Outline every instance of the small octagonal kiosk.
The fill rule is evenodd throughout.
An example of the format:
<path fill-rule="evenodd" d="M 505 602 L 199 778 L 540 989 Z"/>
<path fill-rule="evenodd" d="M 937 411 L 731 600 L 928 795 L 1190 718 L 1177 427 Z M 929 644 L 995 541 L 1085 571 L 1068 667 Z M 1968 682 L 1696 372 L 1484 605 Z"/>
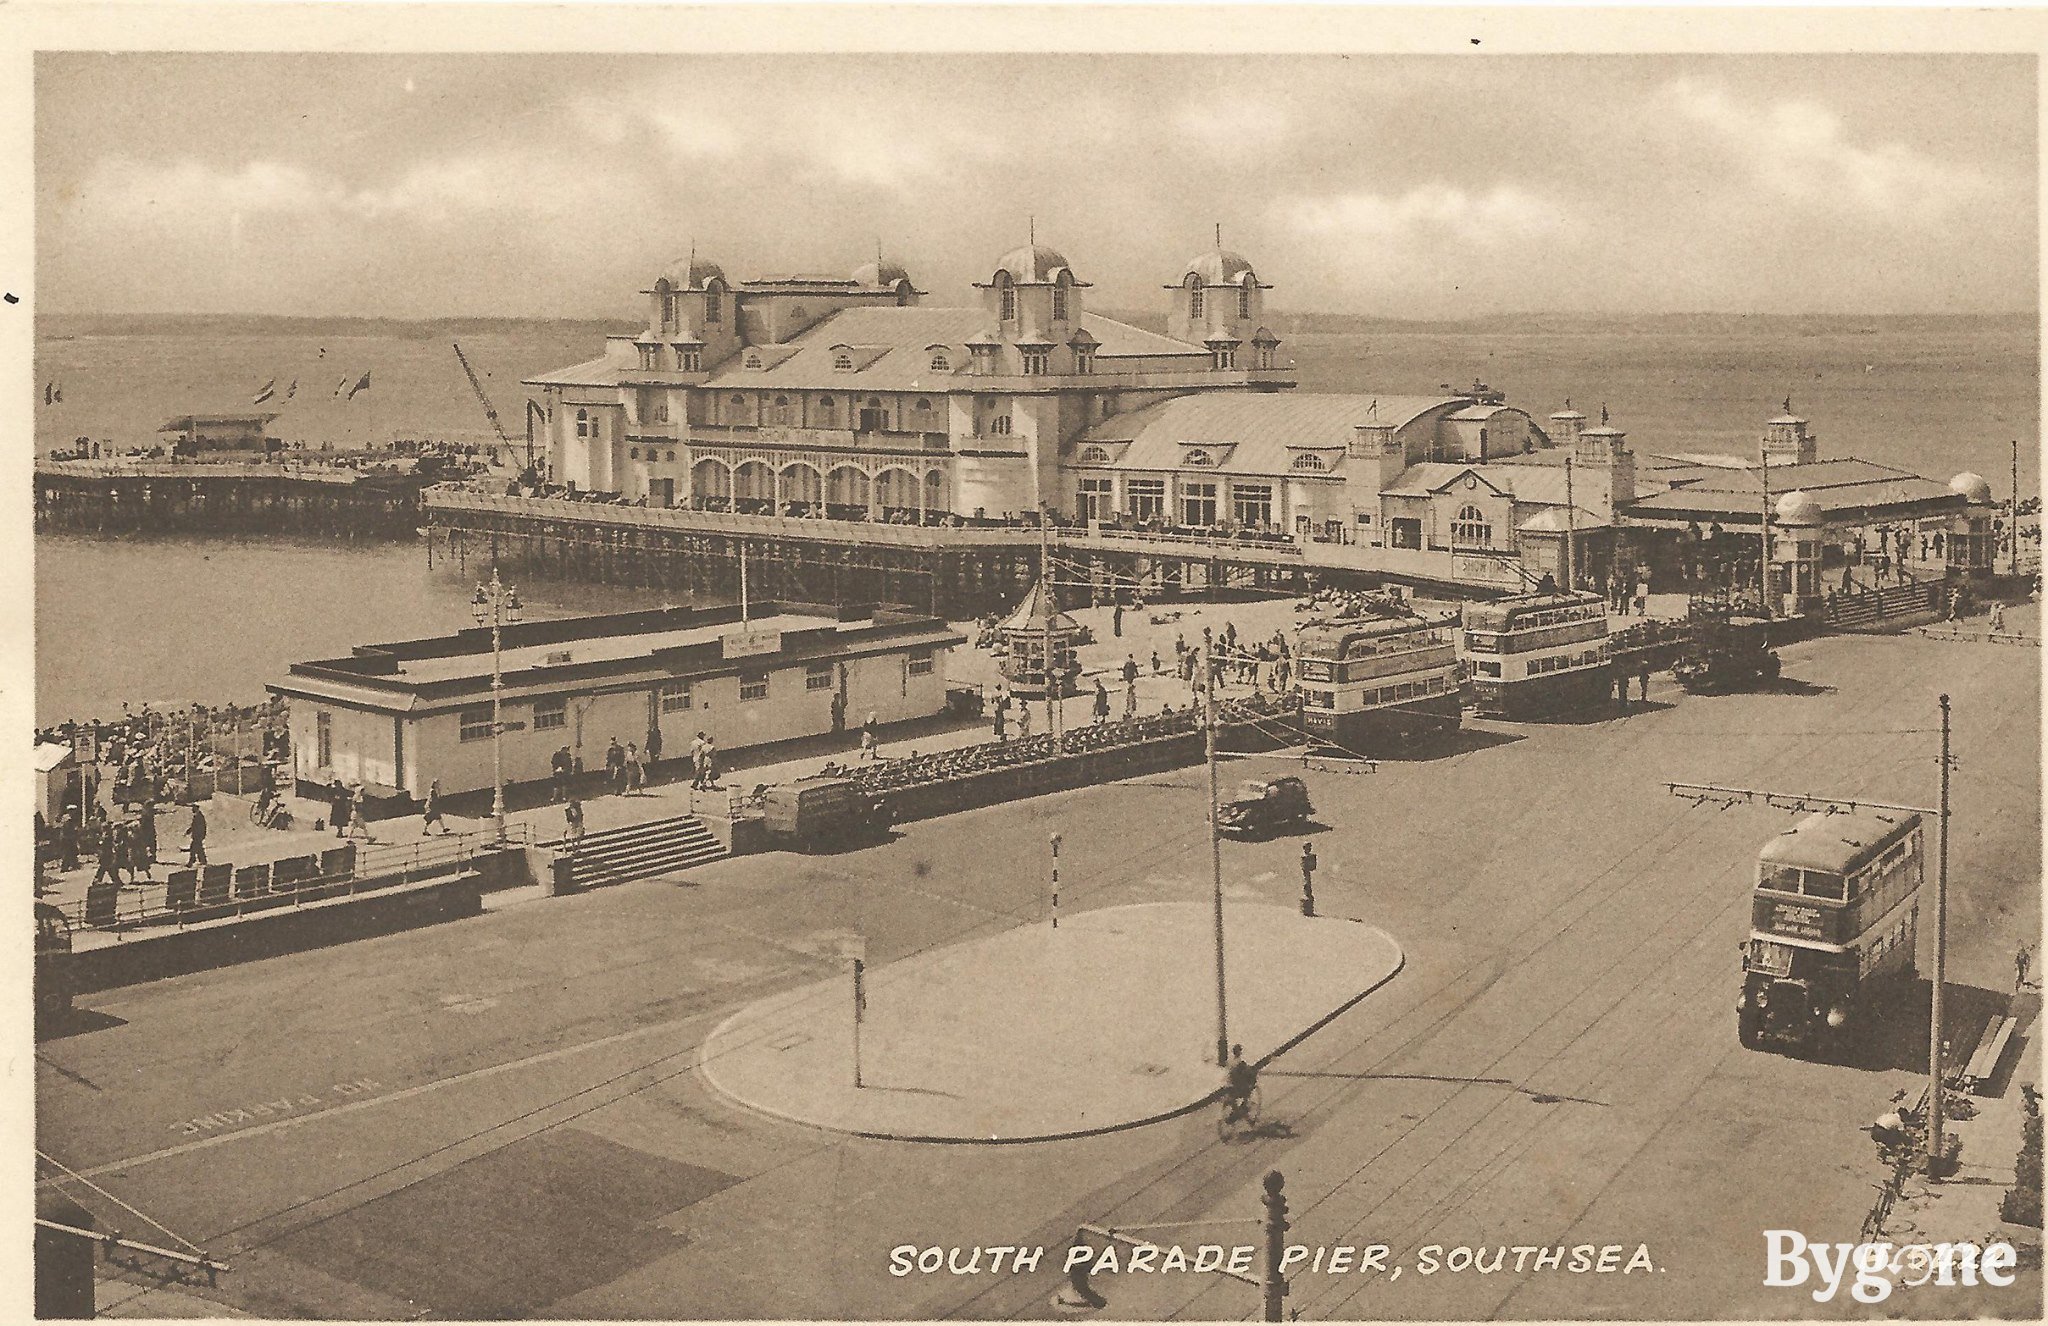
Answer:
<path fill-rule="evenodd" d="M 998 629 L 1006 652 L 999 671 L 1013 694 L 1025 696 L 1048 695 L 1048 674 L 1058 688 L 1051 693 L 1062 697 L 1075 694 L 1074 682 L 1078 672 L 1076 649 L 1081 642 L 1082 628 L 1074 618 L 1057 610 L 1041 579 Z"/>

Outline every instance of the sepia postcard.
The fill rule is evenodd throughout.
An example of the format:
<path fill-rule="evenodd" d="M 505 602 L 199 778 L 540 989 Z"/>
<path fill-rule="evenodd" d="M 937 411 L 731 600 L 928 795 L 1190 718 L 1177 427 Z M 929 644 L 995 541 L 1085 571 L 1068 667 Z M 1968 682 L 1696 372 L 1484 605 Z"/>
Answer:
<path fill-rule="evenodd" d="M 2031 12 L 1352 7 L 24 3 L 0 8 L 0 154 L 14 167 L 0 230 L 0 413 L 12 490 L 6 825 L 29 876 L 10 935 L 7 1185 L 19 1207 L 0 1314 L 28 1318 L 1343 1321 L 2036 1320 L 2042 1318 L 2041 53 L 2048 26 Z"/>

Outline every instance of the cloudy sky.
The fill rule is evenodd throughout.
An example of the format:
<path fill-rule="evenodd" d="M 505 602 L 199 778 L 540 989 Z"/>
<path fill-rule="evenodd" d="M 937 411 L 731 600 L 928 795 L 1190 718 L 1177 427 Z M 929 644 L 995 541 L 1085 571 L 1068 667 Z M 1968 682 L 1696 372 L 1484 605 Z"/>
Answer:
<path fill-rule="evenodd" d="M 956 302 L 1028 228 L 1069 257 L 1098 307 L 1153 308 L 1185 258 L 1209 246 L 1213 225 L 1272 282 L 1271 307 L 1429 318 L 1517 311 L 2032 312 L 2038 283 L 2035 70 L 2029 57 L 1666 57 L 472 56 L 117 55 L 42 53 L 35 64 L 39 307 L 48 312 L 186 311 L 382 315 L 633 315 L 639 289 L 693 245 L 734 275 L 847 271 L 881 246 L 942 302 Z"/>

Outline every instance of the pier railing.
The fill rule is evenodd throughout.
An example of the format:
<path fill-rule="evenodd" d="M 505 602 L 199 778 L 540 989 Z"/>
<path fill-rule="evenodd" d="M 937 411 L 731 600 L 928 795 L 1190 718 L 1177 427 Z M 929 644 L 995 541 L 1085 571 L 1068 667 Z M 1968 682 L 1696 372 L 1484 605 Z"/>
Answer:
<path fill-rule="evenodd" d="M 487 831 L 451 834 L 409 843 L 344 842 L 317 852 L 240 865 L 227 861 L 196 867 L 156 867 L 169 870 L 167 879 L 148 878 L 125 886 L 106 884 L 88 887 L 85 898 L 53 903 L 75 931 L 114 937 L 288 907 L 429 880 L 456 873 L 508 846 L 525 847 L 533 842 L 531 825 L 510 823 L 503 844 Z"/>
<path fill-rule="evenodd" d="M 657 529 L 681 532 L 935 549 L 940 547 L 1007 546 L 1036 541 L 1036 532 L 1026 527 L 945 527 L 837 520 L 826 517 L 758 515 L 571 501 L 560 498 L 515 497 L 430 487 L 422 496 L 428 515 L 437 510 L 496 513 L 624 529 Z"/>

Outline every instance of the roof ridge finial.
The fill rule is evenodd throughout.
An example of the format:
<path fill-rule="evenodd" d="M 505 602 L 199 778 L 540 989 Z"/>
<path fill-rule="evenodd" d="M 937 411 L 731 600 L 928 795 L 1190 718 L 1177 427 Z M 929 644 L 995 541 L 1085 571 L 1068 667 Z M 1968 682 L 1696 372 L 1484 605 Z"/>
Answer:
<path fill-rule="evenodd" d="M 1568 411 L 1571 409 L 1571 398 L 1567 395 L 1564 399 L 1563 405 L 1565 410 Z"/>
<path fill-rule="evenodd" d="M 1215 241 L 1216 247 L 1220 250 L 1222 246 L 1220 221 L 1215 223 Z"/>
<path fill-rule="evenodd" d="M 1792 413 L 1792 406 L 1789 392 L 1783 402 L 1784 413 L 1789 417 Z"/>
<path fill-rule="evenodd" d="M 1035 214 L 1027 214 L 1027 230 L 1028 242 L 1030 246 L 1035 247 L 1036 243 L 1035 236 Z"/>
<path fill-rule="evenodd" d="M 1604 401 L 1601 408 L 1601 424 L 1604 426 L 1609 423 L 1609 413 L 1607 405 Z"/>

